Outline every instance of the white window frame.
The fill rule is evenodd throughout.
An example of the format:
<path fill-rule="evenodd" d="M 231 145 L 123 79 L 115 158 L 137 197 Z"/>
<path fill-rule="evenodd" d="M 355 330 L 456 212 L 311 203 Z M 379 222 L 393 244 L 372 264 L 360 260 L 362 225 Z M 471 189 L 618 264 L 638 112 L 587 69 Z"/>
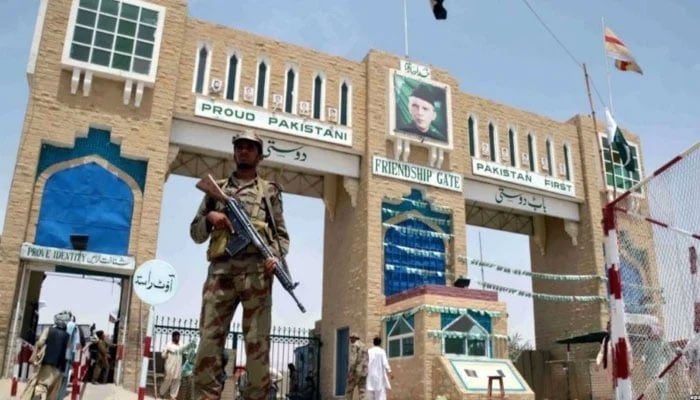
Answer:
<path fill-rule="evenodd" d="M 518 133 L 516 129 L 512 126 L 508 126 L 508 144 L 509 158 L 511 157 L 511 153 L 514 157 L 514 161 L 509 160 L 509 166 L 515 168 L 519 168 L 520 166 L 519 146 L 518 141 Z M 511 130 L 513 133 L 513 148 L 511 152 L 510 137 L 510 134 Z M 514 165 L 510 165 L 513 161 Z M 528 168 L 529 170 L 529 165 Z"/>
<path fill-rule="evenodd" d="M 498 127 L 496 123 L 490 120 L 487 126 L 487 132 L 489 147 L 490 152 L 488 157 L 489 161 L 493 162 L 498 163 L 500 162 L 500 158 L 499 139 Z M 493 126 L 494 137 L 493 144 L 494 149 L 491 149 L 490 131 L 489 124 Z M 495 160 L 491 160 L 491 151 L 493 151 L 495 156 Z"/>
<path fill-rule="evenodd" d="M 283 106 L 282 110 L 286 113 L 287 103 L 287 95 L 288 73 L 291 69 L 294 73 L 294 85 L 292 91 L 292 95 L 291 114 L 297 114 L 297 107 L 299 100 L 298 93 L 299 77 L 299 67 L 294 64 L 287 64 L 285 70 L 284 76 L 283 99 Z"/>
<path fill-rule="evenodd" d="M 462 338 L 462 340 L 466 341 L 465 348 L 466 354 L 462 354 L 448 353 L 445 352 L 445 339 L 447 339 L 444 335 L 442 338 L 441 349 L 443 355 L 449 354 L 454 355 L 459 355 L 463 356 L 476 357 L 491 358 L 491 334 L 489 334 L 483 326 L 476 321 L 469 315 L 460 315 L 452 321 L 441 330 L 443 332 L 447 331 L 449 327 L 456 323 L 458 321 L 463 318 L 467 318 L 479 329 L 480 329 L 485 336 L 485 355 L 473 355 L 469 354 L 468 337 Z"/>
<path fill-rule="evenodd" d="M 326 91 L 327 81 L 325 73 L 321 72 L 315 72 L 312 77 L 312 82 L 311 86 L 312 90 L 311 115 L 312 118 L 314 118 L 313 113 L 315 106 L 316 102 L 315 93 L 315 81 L 317 77 L 321 77 L 321 91 L 320 106 L 319 108 L 320 112 L 318 120 L 325 121 L 325 107 Z"/>
<path fill-rule="evenodd" d="M 603 141 L 602 143 L 603 138 L 608 138 L 608 135 L 605 133 L 598 133 L 600 152 L 601 150 L 600 156 L 603 161 L 603 166 L 605 178 L 604 184 L 607 190 L 611 192 L 616 190 L 619 191 L 625 191 L 628 189 L 616 188 L 611 185 L 607 185 L 607 173 L 604 168 L 605 168 L 604 152 Z M 644 177 L 642 170 L 642 157 L 639 149 L 639 145 L 635 143 L 628 142 L 628 145 L 635 148 L 635 150 L 637 157 L 636 162 L 637 167 L 637 171 L 639 174 L 639 181 L 643 181 Z M 644 197 L 644 190 L 640 187 L 639 191 L 631 192 L 633 196 Z M 614 169 L 615 163 L 611 151 L 611 162 L 613 166 L 613 170 L 612 173 L 616 178 Z M 615 151 L 613 147 L 612 151 Z"/>
<path fill-rule="evenodd" d="M 242 58 L 240 50 L 230 49 L 227 54 L 226 61 L 225 84 L 223 97 L 226 100 L 238 102 L 241 90 L 240 83 L 240 78 L 242 67 Z M 228 81 L 230 69 L 230 60 L 232 56 L 236 56 L 237 60 L 236 72 L 233 83 L 234 87 L 234 94 L 233 99 L 227 99 L 226 94 L 229 88 L 228 85 Z"/>
<path fill-rule="evenodd" d="M 473 122 L 474 132 L 473 137 L 474 141 L 473 145 L 474 145 L 474 154 L 473 158 L 480 159 L 481 157 L 481 153 L 479 136 L 478 121 L 477 117 L 473 113 L 469 113 L 467 117 L 467 129 L 468 141 L 473 139 L 469 137 L 469 133 L 468 118 L 472 118 Z"/>
<path fill-rule="evenodd" d="M 261 63 L 264 62 L 266 66 L 265 77 L 265 81 L 263 97 L 263 108 L 268 108 L 269 97 L 270 75 L 271 65 L 270 61 L 268 57 L 259 57 L 255 65 L 255 72 L 256 76 L 255 83 L 255 96 L 253 101 L 253 105 L 258 106 L 257 103 L 259 80 L 259 68 Z"/>
<path fill-rule="evenodd" d="M 348 88 L 347 111 L 347 124 L 345 125 L 349 128 L 352 127 L 352 85 L 349 79 L 343 78 L 345 79 L 341 79 L 340 83 L 338 86 L 338 124 L 340 125 L 341 118 L 342 104 L 342 85 L 345 84 Z"/>
<path fill-rule="evenodd" d="M 151 66 L 148 74 L 142 74 L 129 71 L 125 71 L 109 67 L 98 65 L 83 61 L 75 60 L 70 57 L 70 53 L 77 17 L 80 0 L 73 0 L 70 11 L 67 25 L 61 62 L 64 67 L 82 69 L 93 72 L 94 75 L 108 79 L 125 81 L 130 79 L 135 81 L 142 82 L 148 86 L 153 86 L 157 75 L 159 56 L 164 26 L 166 8 L 160 5 L 154 4 L 139 0 L 119 0 L 121 10 L 121 3 L 124 3 L 158 12 L 158 18 L 153 45 L 153 52 L 151 60 Z M 116 37 L 111 50 L 112 55 L 114 52 L 114 48 L 116 41 Z"/>
<path fill-rule="evenodd" d="M 532 160 L 531 160 L 534 166 L 534 170 L 530 172 L 536 173 L 539 173 L 540 169 L 540 162 L 538 153 L 537 148 L 537 137 L 534 132 L 530 131 L 529 133 L 528 131 L 528 136 L 532 138 Z M 526 169 L 530 170 L 530 165 L 528 165 Z M 529 155 L 529 148 L 528 150 L 528 157 Z"/>
<path fill-rule="evenodd" d="M 213 50 L 213 46 L 210 42 L 206 41 L 199 41 L 196 46 L 192 85 L 192 92 L 197 94 L 196 89 L 198 70 L 199 63 L 200 59 L 200 52 L 203 47 L 207 49 L 207 57 L 204 74 L 202 93 L 201 95 L 209 95 L 209 85 L 208 85 L 210 74 Z"/>
<path fill-rule="evenodd" d="M 558 175 L 556 158 L 555 143 L 552 136 L 548 135 L 545 140 L 545 153 L 549 160 L 551 160 L 551 165 L 548 165 L 548 170 L 549 168 L 548 174 L 553 177 L 557 177 Z M 546 145 L 549 141 L 549 146 Z"/>
<path fill-rule="evenodd" d="M 404 317 L 401 317 L 395 321 L 392 327 L 392 331 L 398 324 L 402 320 L 411 330 L 411 332 L 398 335 L 391 336 L 391 331 L 387 332 L 386 339 L 386 347 L 387 357 L 393 359 L 404 359 L 413 358 L 416 352 L 415 349 L 415 328 L 411 326 L 408 322 Z M 413 338 L 414 343 L 412 355 L 404 355 L 403 344 L 403 338 Z M 391 357 L 389 354 L 389 342 L 399 340 L 399 350 L 400 354 L 399 356 Z"/>

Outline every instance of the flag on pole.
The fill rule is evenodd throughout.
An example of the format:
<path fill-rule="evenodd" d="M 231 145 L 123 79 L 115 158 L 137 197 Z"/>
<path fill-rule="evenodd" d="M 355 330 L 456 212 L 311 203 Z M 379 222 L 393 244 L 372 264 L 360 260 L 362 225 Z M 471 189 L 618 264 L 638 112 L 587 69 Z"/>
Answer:
<path fill-rule="evenodd" d="M 615 67 L 622 71 L 632 71 L 640 73 L 638 74 L 643 74 L 641 67 L 639 66 L 629 50 L 614 32 L 610 28 L 605 27 L 604 45 L 607 55 L 615 60 Z"/>
<path fill-rule="evenodd" d="M 444 7 L 443 4 L 444 0 L 430 0 L 431 9 L 432 9 L 435 19 L 440 20 L 445 20 L 447 17 L 447 11 Z"/>
<path fill-rule="evenodd" d="M 608 126 L 608 139 L 612 146 L 618 153 L 620 157 L 620 161 L 624 169 L 630 172 L 634 172 L 636 169 L 636 165 L 632 154 L 630 145 L 627 142 L 621 130 L 612 116 L 609 110 L 606 107 L 606 114 Z M 611 158 L 612 160 L 612 153 Z"/>

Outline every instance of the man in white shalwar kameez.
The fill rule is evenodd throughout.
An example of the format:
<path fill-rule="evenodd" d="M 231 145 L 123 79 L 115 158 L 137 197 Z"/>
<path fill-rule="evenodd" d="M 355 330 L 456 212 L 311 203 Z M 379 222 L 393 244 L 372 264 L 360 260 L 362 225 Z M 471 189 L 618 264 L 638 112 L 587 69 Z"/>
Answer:
<path fill-rule="evenodd" d="M 160 396 L 165 397 L 168 393 L 170 400 L 174 400 L 177 398 L 181 382 L 183 358 L 182 355 L 183 354 L 182 347 L 179 343 L 180 333 L 176 331 L 172 333 L 172 340 L 161 353 L 162 357 L 165 361 L 165 377 L 163 383 L 160 388 Z"/>
<path fill-rule="evenodd" d="M 373 339 L 373 346 L 368 351 L 368 367 L 366 381 L 366 392 L 367 400 L 386 400 L 386 390 L 391 388 L 389 377 L 394 378 L 384 349 L 380 347 L 382 341 L 378 336 Z"/>

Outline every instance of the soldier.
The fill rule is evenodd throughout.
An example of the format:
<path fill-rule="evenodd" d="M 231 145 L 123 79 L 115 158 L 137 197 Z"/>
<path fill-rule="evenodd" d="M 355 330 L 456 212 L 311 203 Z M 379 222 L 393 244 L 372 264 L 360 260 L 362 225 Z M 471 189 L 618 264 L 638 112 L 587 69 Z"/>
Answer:
<path fill-rule="evenodd" d="M 111 358 L 109 351 L 110 346 L 107 343 L 105 339 L 104 332 L 101 330 L 96 332 L 97 342 L 93 345 L 97 348 L 96 357 L 96 361 L 94 367 L 91 384 L 106 383 L 109 372 L 110 366 L 109 362 Z M 101 380 L 104 371 L 105 378 Z"/>
<path fill-rule="evenodd" d="M 231 223 L 223 212 L 224 204 L 205 196 L 191 224 L 190 234 L 195 243 L 202 243 L 210 238 L 207 256 L 209 263 L 208 275 L 204 285 L 200 323 L 201 340 L 198 349 L 194 371 L 195 400 L 219 399 L 222 387 L 219 377 L 221 370 L 221 358 L 232 317 L 240 302 L 243 306 L 243 333 L 245 338 L 246 368 L 249 383 L 246 387 L 244 395 L 245 400 L 266 400 L 270 390 L 269 358 L 273 273 L 278 257 L 283 257 L 288 252 L 289 238 L 283 216 L 281 189 L 276 183 L 266 181 L 257 175 L 257 167 L 263 158 L 262 140 L 251 131 L 246 131 L 233 139 L 236 171 L 227 179 L 216 182 L 225 193 L 239 200 L 253 224 L 270 246 L 276 256 L 264 259 L 257 248 L 252 244 L 230 258 L 225 251 L 225 246 L 230 236 L 235 235 Z"/>
<path fill-rule="evenodd" d="M 21 400 L 56 400 L 66 366 L 66 355 L 70 340 L 70 336 L 66 331 L 67 325 L 72 319 L 72 313 L 65 311 L 54 316 L 54 326 L 44 329 L 37 343 L 31 360 L 35 367 L 35 372 L 21 396 Z"/>
<path fill-rule="evenodd" d="M 413 120 L 410 125 L 401 127 L 399 129 L 406 132 L 415 134 L 440 140 L 444 140 L 446 135 L 438 130 L 432 125 L 437 117 L 436 104 L 439 100 L 440 96 L 436 93 L 436 89 L 426 84 L 421 83 L 414 89 L 409 97 L 409 111 Z"/>
<path fill-rule="evenodd" d="M 367 350 L 364 344 L 360 341 L 359 337 L 356 333 L 352 333 L 349 338 L 350 342 L 346 392 L 346 400 L 350 400 L 353 399 L 354 390 L 357 387 L 359 394 L 359 400 L 365 400 L 367 370 L 368 364 L 368 357 Z"/>

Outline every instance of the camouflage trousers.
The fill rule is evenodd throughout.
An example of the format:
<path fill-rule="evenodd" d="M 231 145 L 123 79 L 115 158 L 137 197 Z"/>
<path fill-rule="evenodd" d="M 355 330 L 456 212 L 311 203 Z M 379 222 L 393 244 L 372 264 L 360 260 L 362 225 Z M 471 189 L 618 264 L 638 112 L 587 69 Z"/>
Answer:
<path fill-rule="evenodd" d="M 356 387 L 359 395 L 358 400 L 366 400 L 366 376 L 350 376 L 347 380 L 345 400 L 353 400 L 353 395 Z"/>
<path fill-rule="evenodd" d="M 242 327 L 245 341 L 246 369 L 248 380 L 244 395 L 245 400 L 268 400 L 270 388 L 269 359 L 271 319 L 271 303 L 272 277 L 259 272 L 240 274 L 209 274 L 204 285 L 200 321 L 200 341 L 194 367 L 194 400 L 219 400 L 223 384 L 218 380 L 222 370 L 221 358 L 233 315 L 238 305 L 242 303 L 243 309 Z"/>

